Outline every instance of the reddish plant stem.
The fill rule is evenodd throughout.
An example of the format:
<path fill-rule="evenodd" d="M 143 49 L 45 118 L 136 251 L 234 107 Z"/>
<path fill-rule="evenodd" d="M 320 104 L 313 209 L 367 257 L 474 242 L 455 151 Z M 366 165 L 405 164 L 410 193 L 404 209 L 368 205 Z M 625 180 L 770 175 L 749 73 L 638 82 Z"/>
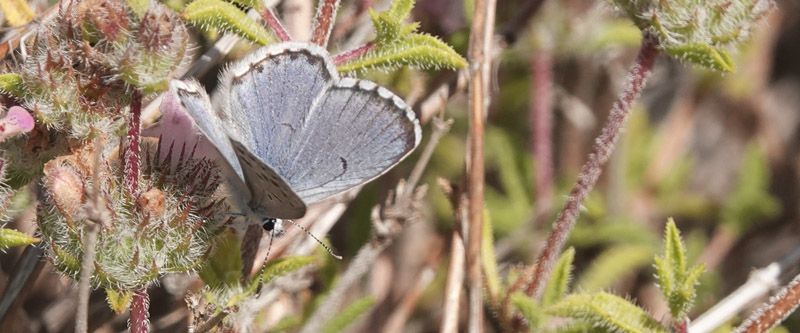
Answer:
<path fill-rule="evenodd" d="M 333 22 L 341 0 L 321 0 L 321 2 L 318 6 L 314 21 L 314 24 L 312 38 L 311 42 L 323 47 L 326 47 L 332 30 Z"/>
<path fill-rule="evenodd" d="M 630 71 L 620 95 L 613 105 L 605 125 L 600 134 L 595 140 L 592 152 L 581 170 L 576 183 L 568 196 L 566 204 L 559 214 L 549 235 L 544 248 L 538 259 L 533 277 L 525 290 L 527 295 L 538 299 L 573 225 L 577 219 L 581 205 L 597 182 L 603 166 L 607 161 L 613 150 L 622 128 L 630 112 L 632 104 L 639 95 L 658 55 L 657 40 L 645 32 L 643 36 L 642 44 L 635 63 Z"/>
<path fill-rule="evenodd" d="M 373 50 L 375 46 L 375 42 L 369 42 L 359 47 L 354 49 L 337 55 L 333 57 L 334 65 L 338 66 L 339 65 L 354 59 L 362 56 Z"/>
<path fill-rule="evenodd" d="M 138 181 L 140 162 L 140 150 L 139 146 L 140 136 L 140 119 L 142 108 L 142 96 L 140 91 L 134 90 L 131 103 L 129 109 L 130 109 L 127 135 L 125 139 L 124 162 L 124 187 L 133 198 L 138 194 Z"/>
<path fill-rule="evenodd" d="M 532 76 L 533 80 L 532 91 L 533 101 L 531 107 L 530 126 L 532 130 L 531 145 L 535 159 L 536 205 L 537 210 L 535 222 L 549 216 L 552 204 L 553 180 L 552 126 L 552 51 L 545 45 L 532 57 Z"/>
<path fill-rule="evenodd" d="M 739 333 L 744 332 L 768 332 L 772 328 L 780 323 L 800 305 L 800 275 L 796 275 L 794 279 L 766 304 L 752 314 L 742 325 L 737 328 L 735 332 Z"/>
<path fill-rule="evenodd" d="M 290 41 L 291 38 L 286 30 L 282 24 L 277 18 L 271 8 L 265 7 L 261 12 L 262 17 L 279 39 L 281 41 Z"/>
<path fill-rule="evenodd" d="M 147 293 L 147 288 L 143 287 L 133 293 L 130 310 L 130 317 L 128 325 L 130 333 L 144 333 L 149 332 L 149 297 Z"/>

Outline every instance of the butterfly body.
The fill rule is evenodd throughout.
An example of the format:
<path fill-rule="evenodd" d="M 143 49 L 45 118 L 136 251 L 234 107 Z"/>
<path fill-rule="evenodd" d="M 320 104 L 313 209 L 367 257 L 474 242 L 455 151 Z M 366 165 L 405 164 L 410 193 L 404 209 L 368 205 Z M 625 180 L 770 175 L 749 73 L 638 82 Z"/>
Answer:
<path fill-rule="evenodd" d="M 277 230 L 281 229 L 281 220 L 303 217 L 307 205 L 367 182 L 383 174 L 404 158 L 418 145 L 421 138 L 421 129 L 413 111 L 396 95 L 370 81 L 347 78 L 340 79 L 327 50 L 310 43 L 298 42 L 285 42 L 264 47 L 229 67 L 221 77 L 221 107 L 214 111 L 204 90 L 194 81 L 172 81 L 171 89 L 203 135 L 218 151 L 224 175 L 228 180 L 234 205 L 251 219 Z"/>

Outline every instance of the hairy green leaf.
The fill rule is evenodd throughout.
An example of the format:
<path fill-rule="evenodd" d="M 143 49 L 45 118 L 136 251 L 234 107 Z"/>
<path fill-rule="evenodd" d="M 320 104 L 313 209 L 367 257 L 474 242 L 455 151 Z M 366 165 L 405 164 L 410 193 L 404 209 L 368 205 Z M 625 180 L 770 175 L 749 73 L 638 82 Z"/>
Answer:
<path fill-rule="evenodd" d="M 587 322 L 595 328 L 602 328 L 609 332 L 669 332 L 660 323 L 640 308 L 619 296 L 603 292 L 589 294 L 573 294 L 567 296 L 557 303 L 545 309 L 546 313 L 556 316 L 572 318 Z"/>
<path fill-rule="evenodd" d="M 260 269 L 257 275 L 261 277 L 260 281 L 256 278 L 253 279 L 247 289 L 250 294 L 255 293 L 260 283 L 263 284 L 267 284 L 276 278 L 284 275 L 310 264 L 315 261 L 315 257 L 311 256 L 298 256 L 294 257 L 290 257 L 277 259 L 269 262 Z"/>
<path fill-rule="evenodd" d="M 0 74 L 0 91 L 7 92 L 7 93 L 19 98 L 23 97 L 24 93 L 24 89 L 22 85 L 22 78 L 20 75 L 13 73 L 6 73 L 4 74 Z"/>
<path fill-rule="evenodd" d="M 231 232 L 226 232 L 220 235 L 215 247 L 213 253 L 199 272 L 201 279 L 209 286 L 213 288 L 228 286 L 228 287 L 238 285 L 241 278 L 242 265 L 239 239 Z"/>
<path fill-rule="evenodd" d="M 361 316 L 371 309 L 376 300 L 373 296 L 367 296 L 353 302 L 339 312 L 324 325 L 323 333 L 328 333 L 341 332 Z"/>
<path fill-rule="evenodd" d="M 532 332 L 536 331 L 545 320 L 542 309 L 537 302 L 523 293 L 518 292 L 511 295 L 510 301 L 523 316 L 528 323 L 531 331 Z"/>
<path fill-rule="evenodd" d="M 36 243 L 42 239 L 40 239 L 12 229 L 0 228 L 0 250 L 4 250 L 10 247 L 24 246 Z"/>
<path fill-rule="evenodd" d="M 710 45 L 702 43 L 689 43 L 687 44 L 664 48 L 666 53 L 679 59 L 703 66 L 710 69 L 728 72 L 735 72 L 736 66 L 728 53 L 724 50 L 719 48 L 715 48 Z"/>
<path fill-rule="evenodd" d="M 392 5 L 388 12 L 392 14 L 395 18 L 401 21 L 408 17 L 414 5 L 414 0 L 394 0 Z"/>
<path fill-rule="evenodd" d="M 202 28 L 206 28 L 211 27 L 234 33 L 252 42 L 262 45 L 267 45 L 276 41 L 274 37 L 261 25 L 251 19 L 234 5 L 220 0 L 197 0 L 187 5 L 183 12 L 183 17 L 188 21 Z"/>
<path fill-rule="evenodd" d="M 339 72 L 349 72 L 366 69 L 391 70 L 404 66 L 408 66 L 423 69 L 457 68 L 466 66 L 466 61 L 448 45 L 431 36 L 423 34 L 412 34 L 412 35 L 389 45 L 378 46 L 372 51 L 363 56 L 343 64 L 338 67 Z"/>
<path fill-rule="evenodd" d="M 673 220 L 670 217 L 665 229 L 665 242 L 664 256 L 655 258 L 654 266 L 659 287 L 667 301 L 673 318 L 684 318 L 693 304 L 696 296 L 696 291 L 695 287 L 698 279 L 704 270 L 704 265 L 699 265 L 695 266 L 688 270 L 686 266 L 686 253 L 679 232 Z"/>
<path fill-rule="evenodd" d="M 542 305 L 545 307 L 555 303 L 565 295 L 568 289 L 569 282 L 571 278 L 572 266 L 574 259 L 575 251 L 574 247 L 570 247 L 562 253 L 553 270 L 550 279 L 545 288 L 542 298 Z"/>
<path fill-rule="evenodd" d="M 124 312 L 127 308 L 130 303 L 132 295 L 132 291 L 125 291 L 106 288 L 106 298 L 108 303 L 110 307 L 115 313 L 120 314 Z"/>

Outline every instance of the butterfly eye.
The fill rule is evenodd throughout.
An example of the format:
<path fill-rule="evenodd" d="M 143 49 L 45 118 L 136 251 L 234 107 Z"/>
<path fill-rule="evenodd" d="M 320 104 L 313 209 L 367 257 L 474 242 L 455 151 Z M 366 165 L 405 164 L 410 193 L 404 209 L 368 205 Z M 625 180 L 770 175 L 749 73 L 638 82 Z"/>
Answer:
<path fill-rule="evenodd" d="M 262 228 L 268 232 L 270 232 L 274 230 L 276 222 L 276 219 L 274 218 L 267 218 L 262 221 Z"/>

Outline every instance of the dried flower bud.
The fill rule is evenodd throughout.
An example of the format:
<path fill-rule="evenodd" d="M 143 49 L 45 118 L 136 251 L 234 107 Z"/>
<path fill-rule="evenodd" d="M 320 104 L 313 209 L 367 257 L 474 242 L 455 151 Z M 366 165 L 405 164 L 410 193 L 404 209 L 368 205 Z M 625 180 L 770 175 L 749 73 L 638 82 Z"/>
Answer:
<path fill-rule="evenodd" d="M 69 160 L 72 156 L 67 156 L 50 161 L 45 166 L 44 171 L 45 175 L 44 180 L 44 186 L 47 190 L 54 204 L 68 219 L 72 220 L 77 219 L 85 198 L 84 176 L 70 164 Z"/>
<path fill-rule="evenodd" d="M 166 193 L 156 188 L 153 188 L 145 192 L 140 195 L 138 204 L 141 207 L 142 213 L 146 214 L 152 217 L 162 217 L 165 211 L 165 207 Z"/>

